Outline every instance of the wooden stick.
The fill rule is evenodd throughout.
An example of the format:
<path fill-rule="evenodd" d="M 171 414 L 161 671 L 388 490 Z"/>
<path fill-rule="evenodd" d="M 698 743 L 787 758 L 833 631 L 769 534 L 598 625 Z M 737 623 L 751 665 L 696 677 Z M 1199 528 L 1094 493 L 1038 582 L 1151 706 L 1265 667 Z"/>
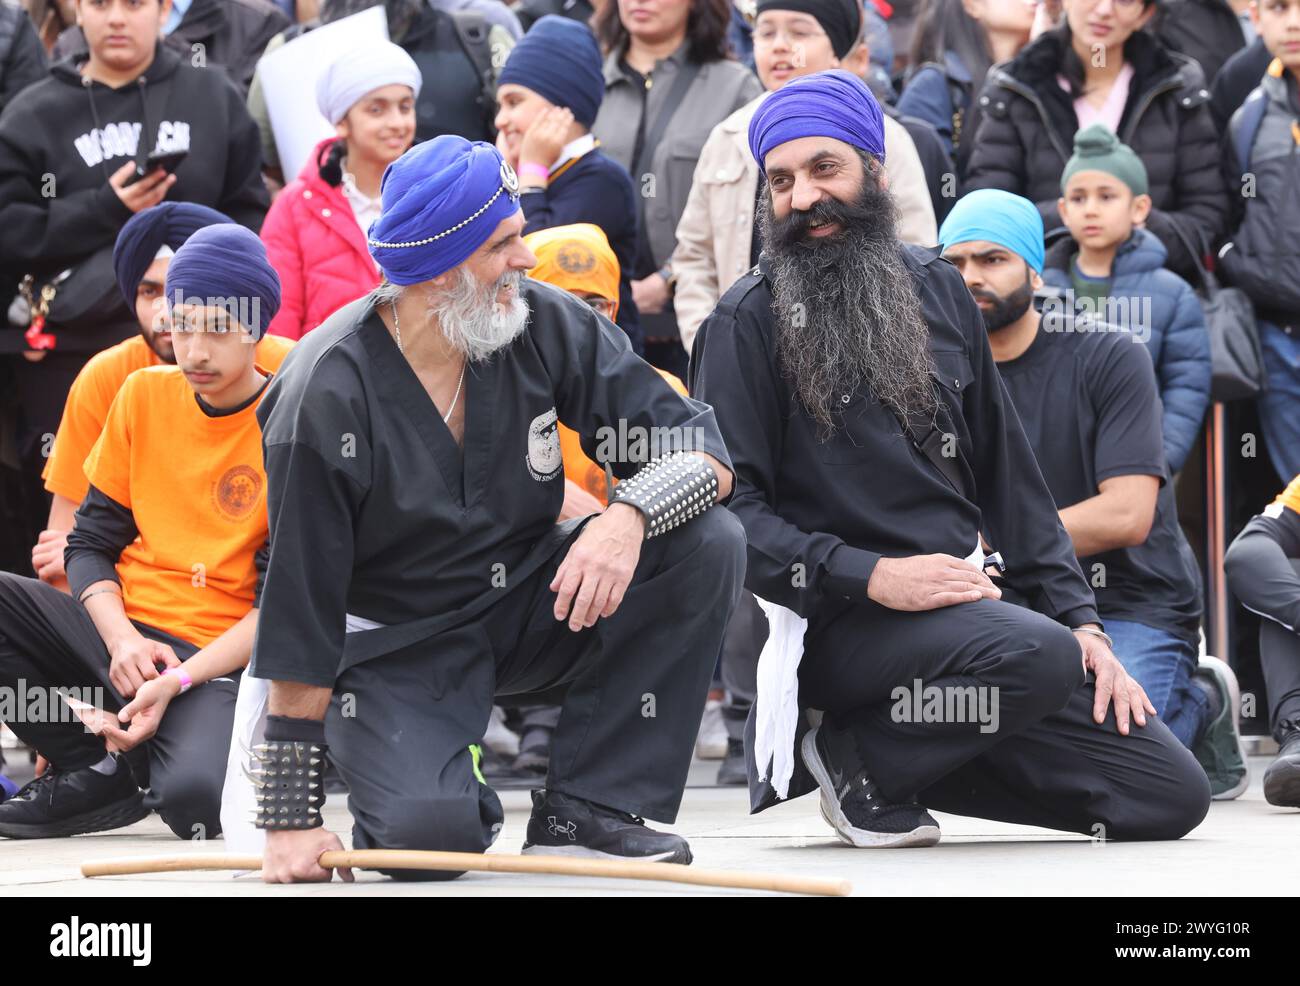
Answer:
<path fill-rule="evenodd" d="M 668 882 L 716 887 L 828 896 L 847 896 L 853 887 L 848 880 L 827 880 L 762 873 L 702 869 L 674 863 L 590 859 L 551 855 L 488 854 L 402 850 L 352 850 L 323 852 L 318 861 L 323 868 L 398 869 L 532 873 Z M 84 877 L 129 875 L 150 873 L 209 870 L 261 870 L 262 858 L 256 855 L 192 854 L 175 856 L 108 859 L 82 862 L 81 871 Z"/>

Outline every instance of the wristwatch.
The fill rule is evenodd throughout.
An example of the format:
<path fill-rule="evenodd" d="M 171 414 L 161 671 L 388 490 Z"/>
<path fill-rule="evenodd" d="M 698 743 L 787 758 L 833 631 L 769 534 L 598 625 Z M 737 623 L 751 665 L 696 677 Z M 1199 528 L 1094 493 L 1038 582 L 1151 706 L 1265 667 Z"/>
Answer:
<path fill-rule="evenodd" d="M 677 276 L 672 270 L 670 263 L 666 263 L 656 272 L 665 280 L 669 294 L 674 295 L 677 282 Z"/>

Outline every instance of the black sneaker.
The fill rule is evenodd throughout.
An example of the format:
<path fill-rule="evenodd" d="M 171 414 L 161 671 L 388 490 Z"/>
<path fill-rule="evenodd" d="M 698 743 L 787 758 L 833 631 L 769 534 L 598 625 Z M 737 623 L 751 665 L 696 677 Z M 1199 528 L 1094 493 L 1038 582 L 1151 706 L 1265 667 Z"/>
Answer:
<path fill-rule="evenodd" d="M 895 803 L 888 801 L 862 766 L 850 735 L 832 730 L 823 725 L 805 733 L 801 750 L 804 763 L 819 785 L 822 815 L 844 843 L 862 848 L 919 847 L 936 845 L 940 839 L 940 830 L 937 822 L 921 805 L 913 803 Z"/>
<path fill-rule="evenodd" d="M 1300 807 L 1300 721 L 1284 720 L 1278 723 L 1283 732 L 1280 749 L 1276 758 L 1268 767 L 1263 777 L 1263 791 L 1265 799 L 1269 804 L 1284 807 Z"/>
<path fill-rule="evenodd" d="M 513 762 L 513 767 L 517 772 L 545 775 L 549 768 L 549 756 L 553 732 L 551 728 L 534 726 L 523 730 L 520 740 L 520 750 Z"/>
<path fill-rule="evenodd" d="M 130 825 L 144 818 L 150 813 L 143 803 L 143 796 L 127 764 L 120 759 L 115 773 L 107 776 L 88 767 L 71 771 L 64 771 L 52 766 L 0 806 L 0 836 L 17 839 L 62 837 L 110 830 Z"/>
<path fill-rule="evenodd" d="M 533 810 L 527 825 L 526 840 L 522 849 L 523 854 L 549 854 L 593 858 L 688 864 L 693 860 L 689 845 L 683 837 L 648 829 L 639 817 L 565 794 L 535 789 L 532 793 Z"/>
<path fill-rule="evenodd" d="M 743 740 L 738 738 L 729 738 L 726 755 L 718 770 L 716 782 L 720 786 L 739 786 L 748 784 L 747 767 Z"/>

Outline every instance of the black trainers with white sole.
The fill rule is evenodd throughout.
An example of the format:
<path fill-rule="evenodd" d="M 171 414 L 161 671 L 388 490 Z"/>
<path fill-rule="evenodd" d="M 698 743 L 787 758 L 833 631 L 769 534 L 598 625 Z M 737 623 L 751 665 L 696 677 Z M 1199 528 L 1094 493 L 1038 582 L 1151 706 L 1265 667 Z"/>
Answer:
<path fill-rule="evenodd" d="M 1263 780 L 1263 792 L 1265 800 L 1270 804 L 1283 807 L 1300 807 L 1300 723 L 1284 719 L 1278 724 L 1283 732 L 1278 755 L 1266 770 Z"/>
<path fill-rule="evenodd" d="M 67 772 L 52 766 L 0 806 L 0 836 L 13 839 L 56 838 L 110 830 L 130 825 L 146 817 L 151 811 L 143 805 L 143 796 L 126 762 L 119 759 L 116 771 L 108 776 L 88 767 Z"/>
<path fill-rule="evenodd" d="M 527 825 L 526 839 L 522 849 L 523 854 L 548 854 L 590 858 L 666 862 L 688 864 L 693 860 L 689 845 L 682 837 L 649 829 L 639 817 L 565 794 L 535 789 L 532 793 L 533 810 Z"/>
<path fill-rule="evenodd" d="M 939 842 L 941 833 L 937 822 L 921 805 L 913 803 L 895 803 L 888 800 L 868 775 L 859 758 L 850 735 L 830 729 L 824 724 L 805 733 L 801 750 L 804 763 L 819 786 L 822 815 L 843 842 L 859 848 L 892 848 L 933 846 Z"/>

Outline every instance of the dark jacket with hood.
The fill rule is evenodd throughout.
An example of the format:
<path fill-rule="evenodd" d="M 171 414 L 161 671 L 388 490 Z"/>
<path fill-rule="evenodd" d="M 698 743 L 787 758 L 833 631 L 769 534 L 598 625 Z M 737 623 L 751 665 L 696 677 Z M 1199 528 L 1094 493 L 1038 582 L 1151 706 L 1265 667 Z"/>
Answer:
<path fill-rule="evenodd" d="M 1146 166 L 1153 209 L 1146 225 L 1167 248 L 1170 268 L 1186 277 L 1195 276 L 1193 260 L 1174 227 L 1205 251 L 1225 232 L 1228 204 L 1221 180 L 1218 136 L 1208 106 L 1209 93 L 1199 66 L 1185 56 L 1170 52 L 1153 38 L 1139 30 L 1125 44 L 1124 55 L 1135 71 L 1117 135 L 1140 156 Z M 1057 82 L 1068 46 L 1068 33 L 1059 29 L 1040 36 L 1009 62 L 991 69 L 979 100 L 983 113 L 964 189 L 1000 188 L 1036 202 L 1048 233 L 1063 225 L 1057 208 L 1062 171 L 1071 154 L 1078 121 L 1070 94 Z"/>
<path fill-rule="evenodd" d="M 1260 83 L 1273 58 L 1261 38 L 1257 38 L 1250 45 L 1233 55 L 1224 65 L 1212 82 L 1211 110 L 1220 133 L 1226 132 L 1231 117 Z"/>
<path fill-rule="evenodd" d="M 0 111 L 24 88 L 45 76 L 47 66 L 45 51 L 24 8 L 13 0 L 0 0 Z"/>
<path fill-rule="evenodd" d="M 48 77 L 27 89 L 0 114 L 0 251 L 6 273 L 33 274 L 41 284 L 112 245 L 131 214 L 108 183 L 109 176 L 136 157 L 139 139 L 158 152 L 189 151 L 176 171 L 177 181 L 165 197 L 207 205 L 257 232 L 269 202 L 260 174 L 260 148 L 257 131 L 238 91 L 224 73 L 192 67 L 161 43 L 150 66 L 134 81 L 115 89 L 82 77 L 77 60 L 55 63 Z M 96 351 L 137 331 L 135 315 L 122 303 L 116 311 L 105 312 L 104 332 L 68 333 L 57 342 L 59 350 Z M 14 285 L 5 283 L 6 304 Z"/>
<path fill-rule="evenodd" d="M 1219 262 L 1224 279 L 1246 291 L 1253 301 L 1260 319 L 1285 325 L 1300 325 L 1300 82 L 1277 61 L 1272 62 L 1261 83 L 1233 117 L 1225 147 L 1225 179 L 1234 204 L 1232 240 L 1221 250 Z M 1253 195 L 1241 195 L 1247 181 L 1253 181 Z"/>
<path fill-rule="evenodd" d="M 1157 5 L 1157 12 L 1148 29 L 1169 49 L 1186 55 L 1198 62 L 1208 83 L 1212 82 L 1228 59 L 1248 44 L 1240 19 L 1226 0 L 1162 0 Z"/>
<path fill-rule="evenodd" d="M 195 59 L 201 51 L 205 65 L 222 67 L 246 96 L 257 63 L 270 39 L 288 27 L 290 22 L 283 12 L 266 0 L 193 0 L 176 29 L 165 37 L 164 42 L 187 60 Z M 89 49 L 80 27 L 73 26 L 60 33 L 51 55 L 56 59 L 84 56 Z"/>
<path fill-rule="evenodd" d="M 979 123 L 979 107 L 973 95 L 984 79 L 973 79 L 971 71 L 955 51 L 945 52 L 944 63 L 927 63 L 918 67 L 910 74 L 897 103 L 899 112 L 926 121 L 935 129 L 956 166 L 958 178 L 963 178 L 968 167 Z M 949 199 L 947 209 L 954 203 Z"/>
<path fill-rule="evenodd" d="M 1163 408 L 1163 445 L 1171 474 L 1180 470 L 1197 438 L 1210 399 L 1211 363 L 1209 338 L 1201 305 L 1189 284 L 1164 267 L 1167 253 L 1158 239 L 1144 229 L 1135 229 L 1129 239 L 1117 249 L 1113 264 L 1109 295 L 1128 303 L 1130 319 L 1123 326 L 1144 343 L 1153 362 Z M 1066 236 L 1049 247 L 1042 276 L 1046 285 L 1064 290 L 1072 288 L 1071 261 L 1079 249 L 1072 237 Z"/>

